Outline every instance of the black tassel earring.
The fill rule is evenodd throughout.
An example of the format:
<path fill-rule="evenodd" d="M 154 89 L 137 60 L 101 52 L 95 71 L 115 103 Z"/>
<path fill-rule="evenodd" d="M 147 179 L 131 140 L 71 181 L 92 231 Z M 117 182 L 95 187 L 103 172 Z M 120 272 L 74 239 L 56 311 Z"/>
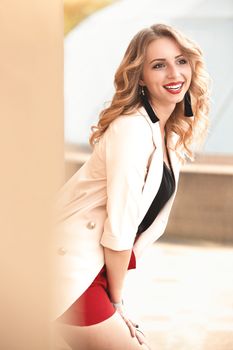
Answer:
<path fill-rule="evenodd" d="M 142 102 L 143 105 L 152 122 L 155 123 L 159 121 L 159 120 L 154 111 L 152 107 L 149 102 L 146 91 L 145 90 L 143 86 L 141 86 L 140 93 L 141 98 Z"/>
<path fill-rule="evenodd" d="M 193 112 L 191 104 L 191 97 L 189 92 L 188 90 L 185 94 L 184 99 L 184 115 L 187 117 L 191 117 L 193 116 Z"/>

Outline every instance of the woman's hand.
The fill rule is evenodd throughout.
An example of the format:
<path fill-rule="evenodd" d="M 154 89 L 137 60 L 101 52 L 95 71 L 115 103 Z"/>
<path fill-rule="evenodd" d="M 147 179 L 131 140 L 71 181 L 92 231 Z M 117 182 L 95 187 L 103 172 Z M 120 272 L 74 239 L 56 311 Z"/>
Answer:
<path fill-rule="evenodd" d="M 148 350 L 151 350 L 146 342 L 146 339 L 144 334 L 139 328 L 138 324 L 137 324 L 130 319 L 127 315 L 124 308 L 123 303 L 113 303 L 114 306 L 116 310 L 120 315 L 126 324 L 129 329 L 130 333 L 132 337 L 136 337 L 140 345 L 144 344 L 145 345 L 147 346 Z"/>
<path fill-rule="evenodd" d="M 136 335 L 136 330 L 137 324 L 135 323 L 131 320 L 129 318 L 126 314 L 123 304 L 124 303 L 113 303 L 114 306 L 116 310 L 120 315 L 128 327 L 130 331 L 132 337 L 135 337 Z"/>

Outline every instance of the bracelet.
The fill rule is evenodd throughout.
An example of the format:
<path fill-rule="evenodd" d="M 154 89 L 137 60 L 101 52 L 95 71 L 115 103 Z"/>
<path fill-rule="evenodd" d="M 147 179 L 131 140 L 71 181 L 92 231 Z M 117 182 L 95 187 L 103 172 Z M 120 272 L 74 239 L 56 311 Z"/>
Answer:
<path fill-rule="evenodd" d="M 124 305 L 123 300 L 120 301 L 122 302 L 114 303 L 112 301 L 112 305 L 116 308 L 120 307 Z"/>

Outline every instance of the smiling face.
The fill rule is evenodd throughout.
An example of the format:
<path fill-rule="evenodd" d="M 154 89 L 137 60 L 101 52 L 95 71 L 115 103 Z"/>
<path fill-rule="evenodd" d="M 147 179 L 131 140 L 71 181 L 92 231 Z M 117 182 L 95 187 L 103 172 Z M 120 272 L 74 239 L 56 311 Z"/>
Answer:
<path fill-rule="evenodd" d="M 161 37 L 163 38 L 156 39 L 150 43 L 146 51 L 146 58 L 143 67 L 142 78 L 140 81 L 140 86 L 146 86 L 152 103 L 155 106 L 163 105 L 175 108 L 176 103 L 182 101 L 185 93 L 189 88 L 191 81 L 192 73 L 190 64 L 178 45 L 173 39 L 166 37 Z"/>

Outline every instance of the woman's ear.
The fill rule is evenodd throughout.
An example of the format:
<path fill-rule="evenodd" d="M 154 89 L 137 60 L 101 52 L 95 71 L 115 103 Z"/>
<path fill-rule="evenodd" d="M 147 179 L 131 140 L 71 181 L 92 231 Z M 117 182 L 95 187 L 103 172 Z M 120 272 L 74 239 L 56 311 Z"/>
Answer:
<path fill-rule="evenodd" d="M 145 84 L 141 78 L 139 81 L 139 85 L 141 86 L 145 86 Z"/>

